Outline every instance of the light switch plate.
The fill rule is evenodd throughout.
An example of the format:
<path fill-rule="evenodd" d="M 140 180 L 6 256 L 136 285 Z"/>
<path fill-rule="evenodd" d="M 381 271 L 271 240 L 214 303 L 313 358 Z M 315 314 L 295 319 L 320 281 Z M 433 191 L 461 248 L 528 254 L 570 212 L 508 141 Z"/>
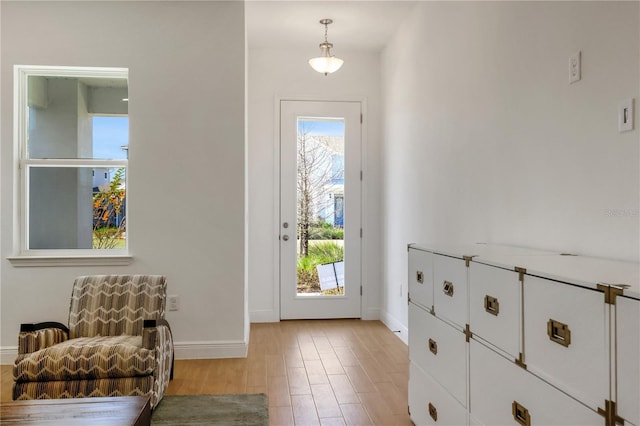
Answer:
<path fill-rule="evenodd" d="M 570 83 L 578 82 L 581 78 L 581 51 L 577 51 L 577 52 L 570 56 L 569 63 L 570 79 Z"/>
<path fill-rule="evenodd" d="M 618 124 L 619 132 L 625 132 L 633 130 L 634 126 L 634 100 L 632 97 L 621 102 L 618 109 Z"/>
<path fill-rule="evenodd" d="M 180 299 L 178 295 L 169 295 L 167 296 L 167 300 L 168 310 L 171 311 L 179 311 Z"/>

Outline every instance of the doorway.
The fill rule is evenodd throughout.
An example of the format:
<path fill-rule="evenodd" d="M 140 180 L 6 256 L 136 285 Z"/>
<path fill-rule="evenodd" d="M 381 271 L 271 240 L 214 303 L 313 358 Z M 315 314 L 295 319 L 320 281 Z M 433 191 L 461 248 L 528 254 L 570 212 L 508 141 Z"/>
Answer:
<path fill-rule="evenodd" d="M 280 101 L 280 188 L 279 247 L 280 319 L 345 318 L 361 318 L 361 106 L 360 102 Z"/>

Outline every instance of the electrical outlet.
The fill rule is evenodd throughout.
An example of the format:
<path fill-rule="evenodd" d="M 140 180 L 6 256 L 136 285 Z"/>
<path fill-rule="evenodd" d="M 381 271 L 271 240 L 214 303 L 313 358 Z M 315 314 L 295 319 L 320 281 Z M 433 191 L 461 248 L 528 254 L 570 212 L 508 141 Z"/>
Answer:
<path fill-rule="evenodd" d="M 179 296 L 177 295 L 169 295 L 167 299 L 168 301 L 168 310 L 171 311 L 178 311 L 179 309 Z"/>

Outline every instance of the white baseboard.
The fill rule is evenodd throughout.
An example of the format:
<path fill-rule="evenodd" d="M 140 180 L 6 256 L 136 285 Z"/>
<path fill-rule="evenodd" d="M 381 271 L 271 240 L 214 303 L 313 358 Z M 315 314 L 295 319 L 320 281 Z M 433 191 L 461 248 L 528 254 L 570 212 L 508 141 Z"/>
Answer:
<path fill-rule="evenodd" d="M 242 341 L 225 341 L 221 342 L 175 342 L 174 346 L 175 360 L 186 359 L 207 359 L 230 358 L 244 358 L 247 356 L 248 344 Z M 13 364 L 17 356 L 17 346 L 13 347 L 6 347 L 0 348 L 0 364 L 5 365 L 9 365 Z"/>
<path fill-rule="evenodd" d="M 278 314 L 272 310 L 259 310 L 257 311 L 252 311 L 249 313 L 250 317 L 250 323 L 260 323 L 279 322 L 280 320 Z"/>
<path fill-rule="evenodd" d="M 0 365 L 10 365 L 14 364 L 16 358 L 18 353 L 18 346 L 9 346 L 0 348 Z"/>
<path fill-rule="evenodd" d="M 176 360 L 185 359 L 207 359 L 230 358 L 246 358 L 248 349 L 248 343 L 241 341 L 228 341 L 224 342 L 178 342 L 174 343 L 174 352 Z"/>
<path fill-rule="evenodd" d="M 257 311 L 250 311 L 250 319 L 251 323 L 265 323 L 278 322 L 280 321 L 279 316 L 272 310 L 261 310 Z M 380 312 L 382 311 L 378 308 L 371 308 L 363 310 L 362 315 L 362 320 L 379 320 L 381 317 Z"/>
<path fill-rule="evenodd" d="M 406 344 L 408 344 L 408 328 L 400 321 L 396 318 L 385 311 L 383 311 L 380 320 L 402 340 Z"/>

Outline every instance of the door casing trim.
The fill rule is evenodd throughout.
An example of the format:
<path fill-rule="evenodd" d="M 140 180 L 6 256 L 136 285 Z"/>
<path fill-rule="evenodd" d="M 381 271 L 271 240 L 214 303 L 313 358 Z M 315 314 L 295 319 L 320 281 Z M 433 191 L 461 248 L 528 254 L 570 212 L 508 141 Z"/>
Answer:
<path fill-rule="evenodd" d="M 273 322 L 281 322 L 280 291 L 280 244 L 279 240 L 280 220 L 280 142 L 281 132 L 280 128 L 281 112 L 280 108 L 283 101 L 306 102 L 355 102 L 360 103 L 363 120 L 361 127 L 361 133 L 360 164 L 364 177 L 361 184 L 361 226 L 363 230 L 363 236 L 361 240 L 361 255 L 360 276 L 362 289 L 360 313 L 362 320 L 379 320 L 379 309 L 372 309 L 369 305 L 368 289 L 367 282 L 368 258 L 366 250 L 366 240 L 368 233 L 368 223 L 367 216 L 364 212 L 367 205 L 367 142 L 368 138 L 367 127 L 368 110 L 366 97 L 338 97 L 328 98 L 312 96 L 298 96 L 276 95 L 274 99 L 273 132 L 273 204 L 272 246 L 274 257 L 272 287 L 273 303 Z"/>

